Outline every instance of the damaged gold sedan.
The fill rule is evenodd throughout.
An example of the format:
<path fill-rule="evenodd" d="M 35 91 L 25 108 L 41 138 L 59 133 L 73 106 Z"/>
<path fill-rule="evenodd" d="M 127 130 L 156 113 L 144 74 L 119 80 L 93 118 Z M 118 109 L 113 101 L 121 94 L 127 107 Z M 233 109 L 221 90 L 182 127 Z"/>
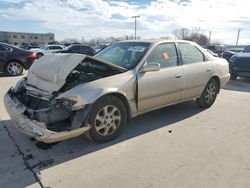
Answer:
<path fill-rule="evenodd" d="M 61 54 L 47 55 L 37 60 L 31 67 L 26 78 L 22 79 L 6 93 L 4 100 L 6 109 L 20 131 L 42 142 L 51 143 L 78 136 L 84 133 L 88 132 L 93 139 L 99 142 L 109 141 L 116 137 L 121 131 L 127 120 L 141 114 L 170 105 L 194 99 L 200 107 L 208 108 L 213 104 L 219 91 L 227 82 L 230 76 L 227 61 L 212 56 L 195 43 L 184 41 L 162 40 L 158 41 L 127 41 L 115 43 L 101 51 L 93 57 L 77 54 Z"/>

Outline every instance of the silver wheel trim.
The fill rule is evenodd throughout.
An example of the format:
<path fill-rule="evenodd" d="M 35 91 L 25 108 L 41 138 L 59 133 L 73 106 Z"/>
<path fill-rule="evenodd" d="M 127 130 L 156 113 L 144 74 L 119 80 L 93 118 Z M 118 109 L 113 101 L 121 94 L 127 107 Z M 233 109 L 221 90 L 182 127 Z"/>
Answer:
<path fill-rule="evenodd" d="M 214 84 L 210 83 L 207 88 L 205 92 L 205 100 L 207 104 L 210 104 L 214 99 L 216 95 L 216 88 Z"/>
<path fill-rule="evenodd" d="M 94 125 L 96 130 L 99 135 L 106 136 L 113 134 L 117 129 L 120 125 L 121 121 L 121 113 L 119 109 L 113 105 L 107 105 L 100 109 L 97 114 L 94 121 Z"/>
<path fill-rule="evenodd" d="M 7 70 L 9 74 L 13 75 L 17 75 L 21 74 L 22 70 L 22 65 L 21 67 L 20 63 L 12 62 L 13 63 L 9 63 L 7 67 Z"/>

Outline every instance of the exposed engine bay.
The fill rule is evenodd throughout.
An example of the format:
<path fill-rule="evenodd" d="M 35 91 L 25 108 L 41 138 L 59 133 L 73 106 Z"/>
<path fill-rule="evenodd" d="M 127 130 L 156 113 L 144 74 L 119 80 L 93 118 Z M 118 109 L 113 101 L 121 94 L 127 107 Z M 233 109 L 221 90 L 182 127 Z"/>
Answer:
<path fill-rule="evenodd" d="M 72 122 L 78 122 L 80 121 L 73 119 L 76 118 L 76 114 L 82 113 L 83 114 L 86 109 L 76 108 L 72 107 L 77 103 L 76 99 L 70 99 L 60 98 L 60 94 L 61 94 L 75 87 L 80 84 L 82 84 L 106 77 L 114 75 L 122 72 L 121 70 L 108 66 L 109 65 L 99 63 L 92 59 L 88 59 L 86 58 L 75 67 L 69 74 L 66 79 L 65 83 L 59 91 L 54 92 L 49 96 L 44 96 L 40 93 L 35 91 L 39 89 L 34 86 L 27 84 L 27 77 L 17 83 L 15 89 L 13 89 L 12 94 L 18 101 L 26 107 L 24 113 L 29 119 L 34 120 L 45 123 L 48 129 L 58 132 L 67 130 L 71 130 L 75 126 L 79 127 L 79 125 L 72 125 Z"/>
<path fill-rule="evenodd" d="M 61 91 L 65 91 L 70 89 L 80 84 L 93 81 L 98 79 L 110 76 L 120 73 L 122 72 L 107 65 L 98 63 L 91 59 L 91 60 L 86 59 L 88 60 L 83 62 L 82 62 L 78 65 L 73 70 L 68 76 L 66 79 L 66 84 L 63 86 Z"/>

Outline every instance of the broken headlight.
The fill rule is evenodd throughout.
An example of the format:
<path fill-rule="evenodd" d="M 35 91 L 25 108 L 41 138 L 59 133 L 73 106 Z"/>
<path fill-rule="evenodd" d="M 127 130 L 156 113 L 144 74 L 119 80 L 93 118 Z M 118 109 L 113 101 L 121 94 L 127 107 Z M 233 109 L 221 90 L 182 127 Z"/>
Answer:
<path fill-rule="evenodd" d="M 79 97 L 75 96 L 72 96 L 68 97 L 56 99 L 56 105 L 57 103 L 58 107 L 62 107 L 67 109 L 73 111 L 79 110 L 84 108 L 84 104 L 83 104 L 81 99 Z"/>
<path fill-rule="evenodd" d="M 19 80 L 14 88 L 13 92 L 15 93 L 20 92 L 25 90 L 25 85 L 24 87 L 26 80 L 26 78 L 23 78 Z"/>

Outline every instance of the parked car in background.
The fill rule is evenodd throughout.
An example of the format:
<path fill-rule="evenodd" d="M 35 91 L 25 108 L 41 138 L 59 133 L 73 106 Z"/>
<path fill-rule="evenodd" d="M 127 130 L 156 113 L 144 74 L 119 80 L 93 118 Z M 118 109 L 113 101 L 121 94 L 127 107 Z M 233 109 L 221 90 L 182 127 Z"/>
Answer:
<path fill-rule="evenodd" d="M 4 43 L 1 43 L 0 41 L 0 72 L 4 72 L 8 74 L 8 75 L 15 76 L 21 75 L 24 69 L 29 69 L 29 68 L 32 64 L 36 58 L 36 54 L 20 48 Z"/>
<path fill-rule="evenodd" d="M 230 71 L 231 75 L 230 79 L 232 80 L 236 80 L 238 76 L 239 77 L 246 77 L 250 78 L 250 46 L 247 46 L 242 52 L 238 53 L 237 53 L 230 58 L 229 63 Z"/>
<path fill-rule="evenodd" d="M 33 49 L 36 48 L 41 48 L 38 46 L 36 46 L 28 44 L 24 44 L 24 45 L 17 46 L 19 47 L 26 50 L 29 50 L 33 48 Z"/>
<path fill-rule="evenodd" d="M 204 48 L 211 50 L 212 52 L 217 54 L 219 58 L 220 57 L 221 57 L 223 52 L 226 51 L 226 47 L 223 45 L 208 45 Z"/>
<path fill-rule="evenodd" d="M 28 76 L 18 82 L 15 88 L 11 88 L 5 96 L 5 106 L 12 120 L 16 123 L 16 127 L 22 132 L 44 142 L 50 143 L 78 136 L 88 131 L 91 137 L 98 142 L 106 142 L 116 137 L 129 119 L 150 111 L 185 101 L 196 99 L 198 106 L 208 108 L 214 103 L 221 88 L 226 84 L 230 77 L 228 63 L 224 59 L 214 57 L 201 47 L 194 43 L 188 41 L 170 40 L 152 40 L 138 41 L 134 40 L 114 43 L 92 57 L 79 54 L 58 54 L 48 55 L 36 61 L 28 72 Z"/>
<path fill-rule="evenodd" d="M 231 48 L 233 49 L 229 49 L 223 52 L 222 54 L 222 58 L 226 59 L 229 63 L 230 58 L 237 53 L 241 52 L 243 49 L 241 48 Z"/>
<path fill-rule="evenodd" d="M 96 52 L 98 52 L 102 50 L 108 46 L 108 44 L 97 44 L 94 48 Z"/>
<path fill-rule="evenodd" d="M 34 48 L 30 49 L 31 52 L 35 52 L 37 55 L 38 60 L 41 57 L 46 54 L 51 54 L 51 53 L 59 51 L 64 49 L 64 46 L 62 45 L 45 45 L 45 46 L 38 48 Z"/>
<path fill-rule="evenodd" d="M 218 54 L 215 53 L 208 49 L 205 50 L 210 53 L 212 56 L 217 57 L 218 57 Z"/>
<path fill-rule="evenodd" d="M 71 53 L 84 54 L 92 56 L 96 54 L 95 50 L 92 47 L 84 45 L 78 44 L 75 44 L 71 45 L 67 47 L 63 50 L 61 50 L 54 53 Z"/>

